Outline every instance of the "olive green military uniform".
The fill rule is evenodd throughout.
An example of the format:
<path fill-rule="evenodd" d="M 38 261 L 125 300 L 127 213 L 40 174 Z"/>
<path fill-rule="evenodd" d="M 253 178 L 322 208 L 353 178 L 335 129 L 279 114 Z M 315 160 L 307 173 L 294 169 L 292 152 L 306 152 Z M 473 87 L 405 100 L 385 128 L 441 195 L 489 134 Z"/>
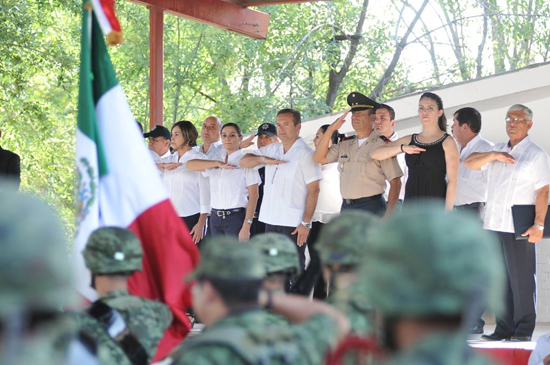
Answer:
<path fill-rule="evenodd" d="M 319 315 L 301 324 L 291 326 L 287 324 L 282 326 L 270 325 L 270 314 L 262 309 L 256 307 L 232 313 L 206 328 L 200 335 L 184 341 L 170 357 L 173 364 L 181 365 L 222 364 L 321 364 L 328 348 L 334 344 L 337 325 L 330 317 Z M 255 280 L 263 280 L 266 273 L 259 248 L 251 242 L 242 244 L 232 237 L 220 237 L 213 240 L 205 247 L 200 265 L 187 280 L 198 279 Z"/>
<path fill-rule="evenodd" d="M 483 230 L 478 221 L 459 212 L 443 212 L 439 203 L 410 206 L 369 230 L 368 244 L 362 259 L 359 284 L 364 295 L 382 316 L 396 320 L 401 318 L 418 319 L 441 316 L 451 318 L 462 318 L 464 324 L 454 330 L 444 329 L 433 330 L 407 350 L 390 353 L 386 360 L 379 360 L 379 364 L 491 364 L 489 360 L 471 350 L 466 341 L 467 322 L 478 312 L 478 306 L 485 306 L 490 310 L 497 313 L 502 309 L 504 274 L 501 255 L 495 237 Z"/>
<path fill-rule="evenodd" d="M 0 257 L 0 363 L 14 365 L 82 364 L 86 363 L 109 364 L 110 360 L 103 351 L 101 357 L 97 343 L 82 343 L 79 338 L 76 324 L 73 318 L 60 312 L 61 307 L 74 305 L 76 301 L 72 280 L 70 261 L 66 251 L 67 243 L 63 229 L 53 210 L 37 199 L 22 193 L 17 193 L 16 189 L 5 186 L 0 180 L 0 239 L 2 250 Z M 28 320 L 34 313 L 49 314 L 51 318 L 41 320 L 28 329 Z"/>
<path fill-rule="evenodd" d="M 108 293 L 98 298 L 89 308 L 78 315 L 78 321 L 83 331 L 109 350 L 111 357 L 116 360 L 117 364 L 132 364 L 129 356 L 135 356 L 150 363 L 156 352 L 158 344 L 172 320 L 172 316 L 168 306 L 162 303 L 129 294 L 127 290 L 116 290 Z M 108 227 L 98 229 L 92 233 L 83 252 L 86 265 L 94 275 L 114 275 L 120 273 L 130 273 L 141 269 L 142 259 L 141 245 L 137 237 L 129 230 L 115 227 Z M 130 342 L 130 345 L 124 344 Z"/>
<path fill-rule="evenodd" d="M 356 210 L 342 212 L 340 216 L 334 219 L 323 228 L 317 247 L 323 265 L 330 267 L 343 267 L 350 268 L 355 271 L 361 262 L 361 258 L 366 247 L 368 238 L 367 233 L 368 228 L 379 219 L 367 212 Z M 369 323 L 370 307 L 356 284 L 352 283 L 346 287 L 330 287 L 328 302 L 344 312 L 350 318 L 352 335 L 367 335 L 372 331 L 372 327 Z M 333 270 L 331 275 L 338 276 L 338 270 Z M 331 283 L 335 283 L 334 277 Z"/>

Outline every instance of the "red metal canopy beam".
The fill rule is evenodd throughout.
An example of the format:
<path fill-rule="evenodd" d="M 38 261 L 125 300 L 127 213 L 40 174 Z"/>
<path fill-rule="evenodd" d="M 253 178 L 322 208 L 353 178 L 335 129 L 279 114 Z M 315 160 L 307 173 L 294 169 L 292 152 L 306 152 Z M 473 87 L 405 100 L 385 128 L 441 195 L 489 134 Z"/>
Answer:
<path fill-rule="evenodd" d="M 130 1 L 143 5 L 156 7 L 175 15 L 231 31 L 256 39 L 266 39 L 267 37 L 270 16 L 266 13 L 246 8 L 220 0 L 130 0 Z"/>
<path fill-rule="evenodd" d="M 261 6 L 274 5 L 294 3 L 312 2 L 317 1 L 327 1 L 325 0 L 224 0 L 224 1 L 246 7 L 251 6 Z"/>
<path fill-rule="evenodd" d="M 149 41 L 150 45 L 150 76 L 149 80 L 150 108 L 150 117 L 149 122 L 150 128 L 156 125 L 163 125 L 163 10 L 156 7 L 150 7 L 150 37 Z"/>

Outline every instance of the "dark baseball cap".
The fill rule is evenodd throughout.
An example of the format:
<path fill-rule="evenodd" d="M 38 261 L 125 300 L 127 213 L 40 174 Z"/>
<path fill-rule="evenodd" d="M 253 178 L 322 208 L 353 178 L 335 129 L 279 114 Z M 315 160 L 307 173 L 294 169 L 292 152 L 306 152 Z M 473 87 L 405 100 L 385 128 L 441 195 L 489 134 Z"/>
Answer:
<path fill-rule="evenodd" d="M 277 135 L 277 130 L 275 125 L 270 123 L 262 123 L 258 128 L 257 135 L 265 134 L 271 137 Z"/>
<path fill-rule="evenodd" d="M 163 137 L 168 140 L 172 139 L 171 138 L 171 134 L 169 130 L 165 127 L 160 125 L 156 125 L 147 133 L 142 134 L 145 138 L 152 137 L 154 138 L 159 137 Z"/>

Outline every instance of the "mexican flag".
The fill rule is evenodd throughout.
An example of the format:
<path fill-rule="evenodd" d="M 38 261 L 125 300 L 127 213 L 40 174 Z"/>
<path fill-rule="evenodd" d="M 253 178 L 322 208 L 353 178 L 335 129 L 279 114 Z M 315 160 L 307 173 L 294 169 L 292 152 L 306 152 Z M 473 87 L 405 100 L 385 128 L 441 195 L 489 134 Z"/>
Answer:
<path fill-rule="evenodd" d="M 188 292 L 184 286 L 183 278 L 197 265 L 199 257 L 198 251 L 186 227 L 171 205 L 157 169 L 145 145 L 143 137 L 131 112 L 123 91 L 117 80 L 105 43 L 104 35 L 95 14 L 98 10 L 87 3 L 83 9 L 82 41 L 77 125 L 76 181 L 77 215 L 76 235 L 73 250 L 73 257 L 78 289 L 87 299 L 94 300 L 97 294 L 90 286 L 90 274 L 86 267 L 81 253 L 91 232 L 99 227 L 106 226 L 128 227 L 141 239 L 143 250 L 143 270 L 134 274 L 129 280 L 129 289 L 132 294 L 161 301 L 170 306 L 174 316 L 174 321 L 162 340 L 155 358 L 160 359 L 188 333 L 190 327 L 184 303 L 188 303 Z"/>

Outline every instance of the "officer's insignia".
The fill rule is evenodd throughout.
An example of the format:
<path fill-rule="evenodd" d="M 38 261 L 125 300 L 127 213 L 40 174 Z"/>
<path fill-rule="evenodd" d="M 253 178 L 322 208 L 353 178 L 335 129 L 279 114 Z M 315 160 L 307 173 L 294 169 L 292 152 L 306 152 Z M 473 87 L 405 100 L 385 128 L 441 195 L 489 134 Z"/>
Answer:
<path fill-rule="evenodd" d="M 270 127 L 269 126 L 268 124 L 264 124 L 260 127 L 264 130 L 266 130 Z"/>
<path fill-rule="evenodd" d="M 84 157 L 77 160 L 76 167 L 76 197 L 77 203 L 76 226 L 77 234 L 81 223 L 86 219 L 96 199 L 97 183 L 94 178 L 94 170 L 87 158 Z"/>

